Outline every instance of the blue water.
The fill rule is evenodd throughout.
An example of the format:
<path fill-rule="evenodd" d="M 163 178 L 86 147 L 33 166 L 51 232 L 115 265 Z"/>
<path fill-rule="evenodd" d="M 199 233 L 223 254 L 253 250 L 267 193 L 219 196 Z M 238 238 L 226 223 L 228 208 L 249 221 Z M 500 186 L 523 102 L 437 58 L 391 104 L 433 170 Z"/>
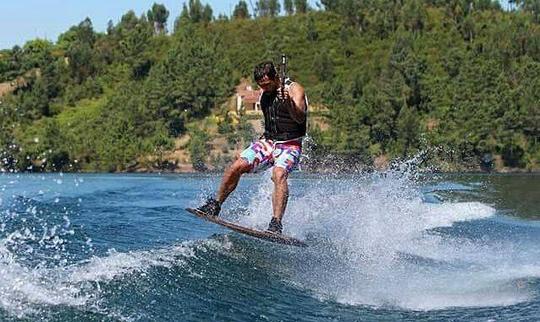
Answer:
<path fill-rule="evenodd" d="M 0 174 L 0 321 L 381 321 L 410 320 L 441 321 L 540 321 L 540 221 L 540 176 L 420 175 L 389 172 L 382 174 L 335 176 L 296 175 L 290 179 L 291 197 L 284 222 L 286 234 L 305 240 L 312 245 L 308 248 L 282 246 L 242 236 L 189 215 L 183 208 L 197 206 L 218 184 L 219 176 L 98 174 Z M 270 218 L 270 195 L 272 188 L 269 173 L 245 177 L 224 208 L 223 217 L 247 226 L 265 228 Z"/>

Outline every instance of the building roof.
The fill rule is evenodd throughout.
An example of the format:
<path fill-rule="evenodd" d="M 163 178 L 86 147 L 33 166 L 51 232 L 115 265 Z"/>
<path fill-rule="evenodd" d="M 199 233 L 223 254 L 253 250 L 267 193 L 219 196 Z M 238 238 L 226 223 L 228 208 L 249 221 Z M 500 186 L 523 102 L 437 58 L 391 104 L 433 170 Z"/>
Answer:
<path fill-rule="evenodd" d="M 241 83 L 236 87 L 236 91 L 237 95 L 241 97 L 243 102 L 249 104 L 253 104 L 259 102 L 260 94 L 260 90 L 256 90 L 252 89 L 251 84 L 245 79 L 241 81 Z"/>
<path fill-rule="evenodd" d="M 241 96 L 243 102 L 246 103 L 251 103 L 251 104 L 259 102 L 259 99 L 260 95 L 259 91 L 253 92 L 255 93 L 250 93 L 244 96 Z"/>

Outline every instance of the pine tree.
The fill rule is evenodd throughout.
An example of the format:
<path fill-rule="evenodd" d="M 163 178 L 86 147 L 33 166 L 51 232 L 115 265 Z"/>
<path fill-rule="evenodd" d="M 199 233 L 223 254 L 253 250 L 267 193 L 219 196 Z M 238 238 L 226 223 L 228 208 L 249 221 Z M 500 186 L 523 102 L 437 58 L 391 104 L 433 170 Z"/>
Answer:
<path fill-rule="evenodd" d="M 284 9 L 286 14 L 289 15 L 289 16 L 294 14 L 294 7 L 293 0 L 284 0 Z"/>
<path fill-rule="evenodd" d="M 151 9 L 147 13 L 147 17 L 149 22 L 153 24 L 156 34 L 163 34 L 166 30 L 166 22 L 169 16 L 169 12 L 163 4 L 154 3 Z"/>
<path fill-rule="evenodd" d="M 233 18 L 236 19 L 248 19 L 251 17 L 250 16 L 247 3 L 243 0 L 240 0 L 236 6 L 235 7 L 233 13 Z"/>
<path fill-rule="evenodd" d="M 309 8 L 307 0 L 294 0 L 294 6 L 297 14 L 298 13 L 302 13 L 302 14 L 307 12 Z"/>

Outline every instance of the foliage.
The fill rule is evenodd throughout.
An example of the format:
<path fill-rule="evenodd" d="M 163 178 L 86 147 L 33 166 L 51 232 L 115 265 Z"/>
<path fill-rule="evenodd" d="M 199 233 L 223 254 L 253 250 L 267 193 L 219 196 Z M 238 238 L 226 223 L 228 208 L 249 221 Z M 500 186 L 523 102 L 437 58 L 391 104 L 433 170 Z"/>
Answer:
<path fill-rule="evenodd" d="M 105 33 L 96 32 L 89 18 L 70 28 L 54 42 L 38 39 L 0 52 L 0 82 L 7 82 L 13 91 L 0 97 L 0 167 L 5 170 L 39 171 L 78 170 L 127 171 L 136 168 L 140 158 L 158 155 L 173 148 L 173 140 L 187 134 L 191 137 L 188 149 L 196 168 L 204 169 L 210 135 L 196 125 L 213 113 L 220 111 L 239 79 L 251 77 L 253 66 L 263 60 L 276 59 L 284 52 L 290 57 L 289 75 L 304 85 L 311 102 L 325 107 L 322 128 L 312 127 L 311 134 L 318 142 L 317 150 L 368 163 L 377 157 L 402 158 L 432 147 L 445 149 L 454 165 L 478 167 L 500 159 L 503 166 L 537 170 L 540 154 L 540 33 L 538 1 L 514 1 L 517 11 L 503 11 L 497 1 L 487 0 L 418 0 L 388 1 L 320 0 L 321 10 L 310 9 L 305 0 L 253 0 L 255 8 L 249 8 L 247 1 L 239 0 L 230 17 L 213 18 L 212 8 L 198 0 L 189 0 L 175 21 L 173 33 L 168 35 L 166 25 L 170 13 L 165 6 L 155 3 L 141 18 L 129 10 L 115 25 L 111 20 Z M 253 134 L 248 122 L 241 117 L 238 123 L 225 112 L 217 130 L 233 144 L 249 140 Z"/>
<path fill-rule="evenodd" d="M 232 15 L 234 19 L 249 19 L 250 17 L 248 6 L 245 0 L 240 0 L 236 6 L 235 7 Z"/>
<path fill-rule="evenodd" d="M 205 131 L 198 128 L 194 128 L 191 132 L 191 138 L 189 144 L 189 151 L 193 168 L 198 171 L 205 171 L 207 168 L 205 162 L 206 161 L 208 148 L 207 149 L 208 136 Z"/>
<path fill-rule="evenodd" d="M 256 1 L 255 10 L 256 12 L 259 17 L 274 17 L 278 15 L 281 9 L 281 8 L 280 4 L 278 0 L 258 0 Z"/>
<path fill-rule="evenodd" d="M 294 5 L 296 13 L 306 13 L 309 9 L 308 1 L 306 0 L 294 0 Z"/>
<path fill-rule="evenodd" d="M 169 12 L 163 4 L 154 3 L 151 9 L 147 13 L 147 17 L 149 22 L 153 24 L 155 29 L 156 34 L 160 34 L 165 32 L 166 28 L 166 22 L 169 16 Z"/>
<path fill-rule="evenodd" d="M 176 20 L 174 29 L 175 33 L 181 30 L 186 24 L 195 23 L 209 23 L 213 18 L 213 11 L 209 4 L 203 6 L 200 0 L 189 0 L 188 4 L 184 3 L 182 11 L 180 15 Z"/>

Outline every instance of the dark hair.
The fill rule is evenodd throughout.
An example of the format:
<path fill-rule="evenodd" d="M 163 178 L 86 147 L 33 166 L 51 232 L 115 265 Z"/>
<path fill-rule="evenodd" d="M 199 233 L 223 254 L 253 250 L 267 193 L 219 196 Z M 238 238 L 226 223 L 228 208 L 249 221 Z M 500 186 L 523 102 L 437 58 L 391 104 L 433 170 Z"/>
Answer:
<path fill-rule="evenodd" d="M 256 82 L 260 81 L 264 76 L 268 76 L 268 78 L 273 79 L 275 79 L 277 75 L 277 71 L 272 61 L 265 61 L 255 66 L 254 71 L 254 78 Z"/>

